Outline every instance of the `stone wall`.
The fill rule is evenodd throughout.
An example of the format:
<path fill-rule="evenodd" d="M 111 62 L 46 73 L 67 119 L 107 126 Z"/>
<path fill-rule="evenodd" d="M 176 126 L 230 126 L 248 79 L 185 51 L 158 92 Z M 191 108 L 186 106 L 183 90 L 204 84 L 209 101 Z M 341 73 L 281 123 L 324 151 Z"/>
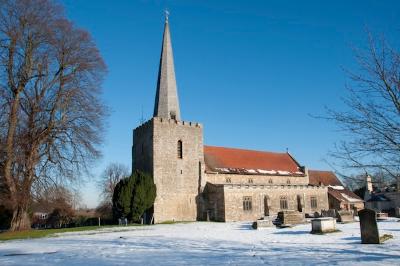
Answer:
<path fill-rule="evenodd" d="M 223 198 L 224 209 L 225 217 L 221 220 L 220 215 L 217 215 L 219 221 L 248 221 L 257 219 L 266 215 L 272 216 L 277 215 L 278 212 L 283 210 L 280 206 L 280 200 L 282 196 L 286 197 L 288 206 L 287 210 L 299 210 L 298 202 L 301 202 L 302 212 L 311 214 L 329 209 L 327 187 L 292 185 L 258 185 L 222 184 L 218 185 L 212 185 L 219 188 L 214 190 L 213 201 Z M 252 205 L 251 210 L 244 210 L 243 201 L 245 197 L 251 197 Z M 317 208 L 311 208 L 311 197 L 316 197 L 317 201 Z M 219 209 L 211 211 L 219 211 Z M 219 206 L 217 202 L 216 206 Z"/>
<path fill-rule="evenodd" d="M 228 183 L 237 184 L 262 184 L 285 185 L 289 184 L 294 185 L 309 185 L 309 178 L 307 174 L 303 175 L 304 176 L 298 175 L 267 175 L 245 174 L 224 174 L 207 172 L 207 182 L 215 184 L 230 184 Z"/>
<path fill-rule="evenodd" d="M 133 130 L 133 136 L 132 159 L 132 170 L 139 170 L 150 174 L 154 177 L 153 168 L 153 135 L 154 127 L 153 120 L 150 120 Z"/>
<path fill-rule="evenodd" d="M 157 195 L 154 206 L 154 219 L 156 223 L 172 220 L 177 221 L 192 221 L 196 220 L 198 213 L 198 208 L 200 203 L 198 195 L 205 184 L 204 175 L 204 170 L 203 139 L 202 126 L 198 123 L 179 121 L 168 119 L 164 119 L 155 117 L 148 121 L 134 130 L 132 155 L 133 153 L 133 161 L 132 166 L 134 170 L 141 170 L 152 174 L 157 188 Z M 183 158 L 178 158 L 178 141 L 182 141 L 182 152 Z"/>
<path fill-rule="evenodd" d="M 225 221 L 225 212 L 224 191 L 224 187 L 220 185 L 216 185 L 209 183 L 207 183 L 204 190 L 202 194 L 204 201 L 204 206 L 202 210 L 203 212 L 201 216 L 201 220 L 206 220 L 217 221 L 221 222 Z"/>
<path fill-rule="evenodd" d="M 203 177 L 204 169 L 203 138 L 202 126 L 198 123 L 170 120 L 172 119 L 153 118 L 153 125 L 154 129 L 153 134 L 153 170 L 154 180 L 157 187 L 157 195 L 154 206 L 154 215 L 156 223 L 170 220 L 181 221 L 194 221 L 197 217 L 198 201 L 197 196 L 204 181 Z M 178 158 L 178 141 L 182 141 L 182 152 L 183 158 Z"/>

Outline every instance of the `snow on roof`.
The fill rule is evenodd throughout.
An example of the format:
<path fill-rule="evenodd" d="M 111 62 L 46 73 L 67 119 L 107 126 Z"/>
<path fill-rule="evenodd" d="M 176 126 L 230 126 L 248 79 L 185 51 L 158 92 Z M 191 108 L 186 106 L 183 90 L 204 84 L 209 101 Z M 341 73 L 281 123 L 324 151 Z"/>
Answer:
<path fill-rule="evenodd" d="M 277 171 L 279 175 L 289 175 L 292 173 L 288 171 L 283 171 L 279 170 Z"/>
<path fill-rule="evenodd" d="M 274 170 L 269 170 L 257 169 L 258 172 L 262 174 L 270 174 L 271 175 L 276 174 L 278 173 Z"/>
<path fill-rule="evenodd" d="M 342 186 L 333 186 L 329 185 L 328 187 L 330 187 L 336 190 L 344 190 L 344 187 Z"/>
<path fill-rule="evenodd" d="M 249 173 L 255 173 L 253 174 L 257 173 L 257 171 L 253 169 L 247 169 L 245 170 Z"/>
<path fill-rule="evenodd" d="M 344 197 L 347 201 L 352 202 L 359 202 L 360 200 L 361 199 L 354 198 L 347 195 L 343 193 L 341 193 L 342 197 Z"/>
<path fill-rule="evenodd" d="M 354 193 L 347 189 L 342 187 L 341 189 L 335 189 L 336 186 L 328 186 L 328 194 L 333 197 L 340 201 L 345 202 L 363 202 L 363 200 L 358 196 Z"/>

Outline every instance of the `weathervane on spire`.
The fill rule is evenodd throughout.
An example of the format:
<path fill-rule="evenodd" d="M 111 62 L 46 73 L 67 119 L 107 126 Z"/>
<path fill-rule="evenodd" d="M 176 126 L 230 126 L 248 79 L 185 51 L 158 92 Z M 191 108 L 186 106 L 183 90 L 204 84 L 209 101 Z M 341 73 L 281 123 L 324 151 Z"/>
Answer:
<path fill-rule="evenodd" d="M 168 22 L 168 18 L 170 13 L 169 13 L 168 9 L 166 9 L 164 10 L 165 16 L 165 21 Z"/>

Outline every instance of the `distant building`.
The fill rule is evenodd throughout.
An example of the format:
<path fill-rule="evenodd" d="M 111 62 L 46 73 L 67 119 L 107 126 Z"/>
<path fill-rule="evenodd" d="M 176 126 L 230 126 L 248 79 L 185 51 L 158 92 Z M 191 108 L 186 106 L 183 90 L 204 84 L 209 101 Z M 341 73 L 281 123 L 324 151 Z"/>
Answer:
<path fill-rule="evenodd" d="M 378 212 L 387 212 L 393 215 L 400 216 L 400 192 L 399 181 L 396 187 L 388 187 L 384 189 L 374 189 L 372 185 L 372 177 L 366 173 L 365 178 L 365 193 L 364 197 L 365 203 L 366 208 L 372 209 Z"/>
<path fill-rule="evenodd" d="M 132 169 L 151 173 L 158 191 L 153 210 L 153 216 L 156 223 L 172 220 L 189 221 L 209 219 L 219 221 L 253 220 L 268 215 L 274 215 L 283 210 L 292 210 L 311 214 L 329 209 L 328 196 L 328 185 L 323 182 L 319 183 L 310 182 L 310 176 L 307 168 L 298 163 L 288 152 L 282 153 L 259 151 L 221 147 L 203 145 L 203 127 L 200 123 L 181 120 L 169 25 L 168 18 L 165 22 L 153 117 L 133 130 Z"/>

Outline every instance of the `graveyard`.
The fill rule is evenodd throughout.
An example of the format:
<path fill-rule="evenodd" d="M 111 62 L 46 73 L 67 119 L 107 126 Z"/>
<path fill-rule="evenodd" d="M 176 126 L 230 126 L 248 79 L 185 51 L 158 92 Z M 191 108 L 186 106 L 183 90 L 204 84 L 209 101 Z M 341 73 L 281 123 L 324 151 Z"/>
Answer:
<path fill-rule="evenodd" d="M 123 264 L 140 265 L 200 265 L 211 264 L 256 265 L 263 264 L 278 265 L 282 264 L 299 265 L 318 265 L 324 263 L 343 265 L 395 265 L 400 263 L 400 223 L 398 218 L 390 218 L 377 223 L 380 235 L 388 234 L 394 237 L 381 244 L 361 244 L 360 222 L 336 223 L 337 232 L 322 234 L 311 234 L 311 222 L 284 228 L 278 228 L 274 226 L 259 230 L 252 229 L 251 222 L 239 222 L 225 223 L 203 222 L 164 224 L 145 226 L 108 228 L 96 231 L 65 233 L 53 237 L 38 239 L 9 241 L 0 243 L 0 265 L 119 265 Z"/>

